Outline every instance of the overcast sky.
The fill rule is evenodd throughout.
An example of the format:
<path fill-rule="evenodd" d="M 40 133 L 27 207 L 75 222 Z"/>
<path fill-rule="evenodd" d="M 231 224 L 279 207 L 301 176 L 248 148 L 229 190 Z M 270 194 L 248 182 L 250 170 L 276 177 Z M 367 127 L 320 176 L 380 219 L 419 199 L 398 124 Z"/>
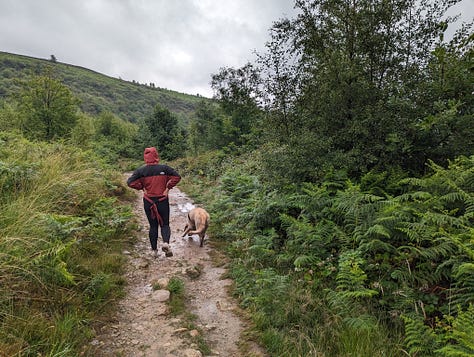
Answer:
<path fill-rule="evenodd" d="M 293 0 L 0 0 L 0 51 L 8 52 L 49 59 L 53 54 L 58 61 L 85 67 L 114 77 L 146 83 L 153 82 L 157 86 L 191 94 L 212 95 L 209 83 L 211 74 L 226 66 L 239 67 L 255 59 L 254 50 L 262 51 L 273 21 L 293 14 Z"/>
<path fill-rule="evenodd" d="M 239 67 L 255 59 L 254 51 L 263 52 L 265 43 L 269 38 L 269 30 L 273 22 L 283 17 L 294 17 L 293 0 L 0 0 L 0 51 L 49 59 L 53 54 L 58 61 L 85 67 L 110 76 L 143 83 L 153 83 L 157 86 L 191 94 L 199 94 L 210 97 L 212 93 L 209 83 L 211 74 L 218 72 L 221 67 Z M 474 0 L 463 0 L 463 5 L 458 9 L 473 18 Z"/>

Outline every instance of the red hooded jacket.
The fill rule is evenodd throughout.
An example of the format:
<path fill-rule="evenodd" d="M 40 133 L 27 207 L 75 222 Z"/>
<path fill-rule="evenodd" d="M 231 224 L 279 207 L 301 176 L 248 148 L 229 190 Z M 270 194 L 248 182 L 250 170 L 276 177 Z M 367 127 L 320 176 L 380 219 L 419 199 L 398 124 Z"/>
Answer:
<path fill-rule="evenodd" d="M 166 188 L 171 189 L 181 180 L 181 176 L 173 169 L 167 165 L 159 164 L 160 159 L 156 148 L 151 147 L 144 150 L 144 160 L 146 164 L 134 171 L 132 175 L 128 178 L 127 183 L 129 187 L 139 190 L 143 190 L 148 197 L 162 197 Z"/>

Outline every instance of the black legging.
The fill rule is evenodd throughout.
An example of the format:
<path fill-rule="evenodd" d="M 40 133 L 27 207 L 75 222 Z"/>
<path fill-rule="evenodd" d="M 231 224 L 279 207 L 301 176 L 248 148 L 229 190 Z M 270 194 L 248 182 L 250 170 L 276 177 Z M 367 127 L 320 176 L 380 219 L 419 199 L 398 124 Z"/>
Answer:
<path fill-rule="evenodd" d="M 158 198 L 152 197 L 150 198 L 155 202 L 157 206 L 158 212 L 162 219 L 161 234 L 164 242 L 169 244 L 171 233 L 169 225 L 169 212 L 170 214 L 169 200 L 158 201 Z M 157 249 L 158 234 L 158 228 L 159 224 L 158 220 L 151 217 L 151 208 L 152 204 L 143 198 L 144 208 L 150 226 L 149 231 L 149 238 L 152 249 L 155 250 Z"/>

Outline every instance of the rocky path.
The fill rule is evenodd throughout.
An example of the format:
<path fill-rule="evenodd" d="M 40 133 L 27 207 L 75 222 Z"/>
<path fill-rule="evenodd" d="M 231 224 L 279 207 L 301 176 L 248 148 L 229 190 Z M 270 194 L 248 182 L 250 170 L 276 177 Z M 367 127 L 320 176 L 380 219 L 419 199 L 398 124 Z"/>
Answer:
<path fill-rule="evenodd" d="M 237 304 L 226 293 L 231 281 L 222 277 L 225 272 L 224 264 L 216 264 L 220 259 L 207 240 L 203 248 L 199 248 L 199 239 L 196 235 L 192 239 L 181 237 L 186 220 L 187 212 L 194 206 L 191 200 L 176 187 L 170 193 L 170 205 L 171 211 L 170 226 L 172 231 L 171 242 L 173 257 L 166 258 L 162 252 L 158 258 L 151 256 L 147 233 L 148 223 L 143 211 L 141 193 L 138 194 L 134 210 L 140 224 L 140 230 L 133 250 L 125 253 L 129 260 L 126 274 L 127 284 L 126 296 L 120 303 L 117 315 L 112 322 L 104 326 L 92 343 L 95 356 L 158 357 L 181 357 L 220 356 L 224 357 L 265 356 L 256 346 L 246 347 L 245 353 L 240 350 L 238 346 L 241 334 L 245 327 L 243 320 L 239 317 Z M 197 317 L 194 321 L 195 329 L 189 329 L 189 322 L 185 316 L 171 317 L 168 303 L 170 294 L 166 288 L 170 278 L 178 278 L 185 283 L 186 310 Z M 212 352 L 203 355 L 194 341 L 198 338 L 203 339 Z"/>

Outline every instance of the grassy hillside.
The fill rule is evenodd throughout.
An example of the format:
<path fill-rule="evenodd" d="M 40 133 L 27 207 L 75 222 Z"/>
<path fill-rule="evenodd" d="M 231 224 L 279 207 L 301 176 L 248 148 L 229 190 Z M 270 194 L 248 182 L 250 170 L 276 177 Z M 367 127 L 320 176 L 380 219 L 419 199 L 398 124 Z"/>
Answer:
<path fill-rule="evenodd" d="M 155 105 L 159 104 L 184 118 L 193 113 L 197 104 L 203 97 L 185 94 L 161 88 L 155 88 L 145 85 L 110 77 L 88 69 L 73 65 L 25 56 L 0 52 L 0 98 L 9 96 L 19 87 L 18 78 L 27 78 L 32 74 L 38 74 L 48 67 L 52 67 L 55 73 L 73 92 L 81 101 L 81 108 L 84 112 L 95 114 L 105 110 L 110 111 L 125 120 L 134 122 L 139 118 L 149 114 Z"/>

